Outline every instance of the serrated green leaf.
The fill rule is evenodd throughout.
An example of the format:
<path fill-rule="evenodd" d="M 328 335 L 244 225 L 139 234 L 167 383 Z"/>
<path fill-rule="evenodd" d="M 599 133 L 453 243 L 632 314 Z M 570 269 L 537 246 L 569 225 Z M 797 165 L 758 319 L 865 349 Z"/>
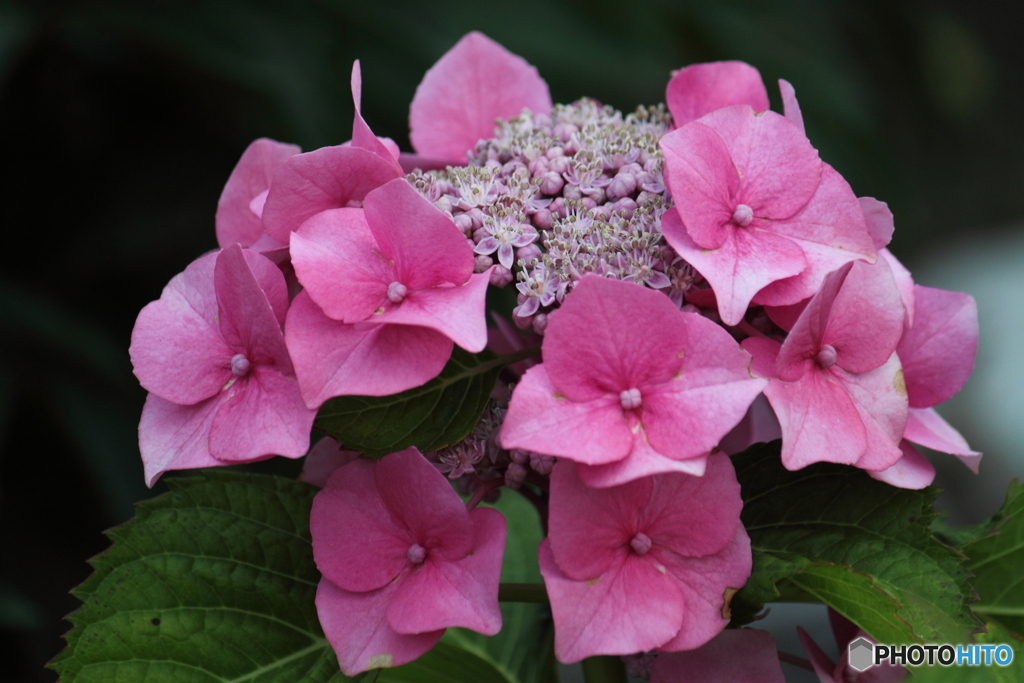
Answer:
<path fill-rule="evenodd" d="M 133 683 L 179 681 L 194 683 L 281 683 L 298 681 L 339 683 L 352 680 L 340 673 L 336 659 L 320 628 L 313 599 L 320 577 L 313 561 L 308 522 L 310 505 L 317 488 L 294 481 L 259 475 L 206 470 L 201 476 L 167 479 L 171 492 L 139 505 L 135 519 L 108 532 L 113 547 L 90 561 L 96 572 L 73 593 L 85 604 L 68 618 L 75 627 L 67 636 L 68 647 L 50 663 L 65 683 Z"/>
<path fill-rule="evenodd" d="M 733 599 L 734 622 L 745 623 L 762 604 L 780 598 L 777 583 L 785 578 L 805 592 L 814 594 L 882 642 L 966 642 L 979 625 L 966 606 L 973 596 L 959 552 L 934 540 L 929 528 L 935 514 L 931 506 L 937 490 L 909 491 L 876 481 L 857 468 L 821 463 L 790 473 L 780 463 L 780 443 L 758 444 L 733 458 L 745 502 L 741 519 L 751 537 L 755 569 L 746 586 Z M 845 567 L 842 571 L 821 569 L 826 565 Z M 878 590 L 889 602 L 875 595 Z"/>
<path fill-rule="evenodd" d="M 1009 644 L 1014 650 L 1013 662 L 1006 666 L 991 665 L 985 666 L 928 666 L 910 667 L 912 674 L 911 683 L 1019 683 L 1024 680 L 1024 643 L 997 623 L 989 621 L 985 625 L 989 632 L 977 634 L 974 639 L 981 644 Z"/>
<path fill-rule="evenodd" d="M 487 403 L 501 369 L 510 361 L 487 351 L 473 355 L 456 346 L 451 357 L 439 376 L 421 386 L 396 394 L 382 397 L 344 396 L 331 399 L 321 406 L 315 424 L 318 429 L 332 436 L 346 447 L 372 457 L 380 457 L 415 445 L 423 452 L 433 451 L 456 443 L 468 435 L 476 425 Z"/>
<path fill-rule="evenodd" d="M 553 648 L 553 622 L 548 604 L 501 603 L 502 630 L 495 636 L 489 637 L 464 629 L 449 629 L 441 641 L 457 645 L 491 664 L 510 683 L 548 683 L 558 680 Z M 537 548 L 543 538 L 539 516 L 535 508 L 523 497 L 507 490 L 493 506 L 504 514 L 507 522 L 507 537 L 501 577 L 502 583 L 542 583 L 537 557 Z"/>
<path fill-rule="evenodd" d="M 440 642 L 429 652 L 415 661 L 399 667 L 381 670 L 377 683 L 513 683 L 485 659 L 449 643 Z"/>
<path fill-rule="evenodd" d="M 1003 627 L 1019 635 L 1024 635 L 1024 574 L 1020 571 L 1024 564 L 1024 485 L 1015 481 L 1010 484 L 1006 500 L 1000 510 L 991 520 L 976 527 L 977 539 L 965 545 L 963 551 L 969 559 L 965 567 L 974 574 L 972 583 L 979 595 L 979 602 L 972 605 L 974 611 L 985 616 L 988 621 L 997 621 Z"/>

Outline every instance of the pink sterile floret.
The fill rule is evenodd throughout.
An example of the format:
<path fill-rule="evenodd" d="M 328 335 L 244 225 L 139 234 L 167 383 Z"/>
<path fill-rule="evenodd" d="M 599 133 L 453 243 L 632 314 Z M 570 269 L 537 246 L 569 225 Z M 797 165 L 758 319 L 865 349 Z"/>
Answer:
<path fill-rule="evenodd" d="M 781 667 L 776 644 L 771 634 L 763 630 L 742 628 L 724 631 L 704 645 L 694 650 L 658 654 L 651 671 L 650 682 L 655 683 L 786 683 Z"/>
<path fill-rule="evenodd" d="M 728 622 L 727 611 L 729 596 L 746 582 L 752 568 L 750 541 L 739 519 L 741 507 L 740 488 L 728 456 L 717 454 L 710 456 L 704 477 L 675 473 L 653 475 L 616 487 L 597 489 L 588 487 L 578 476 L 576 463 L 563 459 L 555 465 L 551 477 L 549 536 L 539 547 L 539 560 L 555 620 L 555 653 L 560 662 L 573 662 L 596 654 L 629 654 L 656 649 L 671 652 L 698 648 L 719 633 Z"/>
<path fill-rule="evenodd" d="M 216 215 L 216 231 L 218 243 L 223 249 L 237 243 L 260 252 L 287 247 L 285 243 L 274 240 L 265 235 L 262 220 L 263 209 L 275 170 L 280 163 L 302 151 L 298 146 L 281 143 L 262 137 L 250 144 L 231 173 L 219 200 Z"/>
<path fill-rule="evenodd" d="M 782 460 L 787 469 L 796 470 L 818 461 L 852 464 L 867 470 L 885 470 L 902 456 L 898 444 L 907 420 L 907 395 L 902 369 L 895 349 L 902 332 L 905 312 L 886 260 L 880 259 L 874 265 L 858 262 L 848 264 L 826 277 L 820 292 L 809 301 L 783 344 L 764 337 L 747 337 L 741 345 L 754 356 L 753 373 L 771 379 L 764 392 L 778 417 L 782 431 Z"/>
<path fill-rule="evenodd" d="M 324 437 L 311 449 L 304 462 L 302 471 L 299 480 L 319 488 L 323 488 L 330 476 L 337 469 L 359 458 L 360 453 L 342 448 L 338 441 L 331 437 Z"/>
<path fill-rule="evenodd" d="M 768 95 L 758 70 L 749 64 L 737 61 L 725 61 L 690 65 L 674 73 L 666 88 L 666 103 L 671 113 L 674 126 L 680 127 L 718 109 L 733 105 L 747 104 L 756 112 L 763 112 L 769 108 Z"/>
<path fill-rule="evenodd" d="M 611 486 L 659 472 L 678 471 L 702 475 L 707 454 L 740 419 L 766 383 L 749 375 L 750 358 L 725 330 L 698 314 L 679 311 L 664 294 L 633 284 L 587 274 L 560 308 L 551 315 L 543 343 L 543 363 L 528 370 L 515 389 L 500 437 L 503 446 L 568 458 L 581 463 L 580 475 L 590 486 Z"/>
<path fill-rule="evenodd" d="M 721 108 L 662 137 L 660 143 L 665 156 L 665 181 L 675 201 L 675 208 L 663 217 L 663 229 L 667 242 L 709 282 L 714 290 L 723 322 L 737 325 L 756 294 L 758 303 L 778 306 L 795 303 L 814 294 L 827 273 L 854 259 L 874 260 L 876 253 L 855 195 L 839 174 L 822 161 L 799 128 L 792 121 L 772 112 L 757 114 L 747 104 Z"/>
<path fill-rule="evenodd" d="M 506 532 L 504 516 L 486 507 L 468 511 L 445 478 L 413 447 L 375 462 L 361 458 L 336 470 L 313 502 L 310 520 L 314 557 L 322 576 L 316 599 L 319 620 L 345 674 L 350 675 L 373 668 L 397 666 L 419 657 L 434 645 L 447 627 L 465 627 L 491 636 L 501 630 L 498 589 Z"/>
<path fill-rule="evenodd" d="M 465 36 L 428 71 L 418 87 L 410 108 L 410 142 L 418 154 L 445 160 L 452 165 L 466 165 L 467 155 L 479 140 L 494 137 L 496 118 L 509 119 L 520 115 L 525 107 L 535 113 L 547 113 L 552 107 L 548 87 L 533 66 L 481 33 L 471 32 Z"/>
<path fill-rule="evenodd" d="M 196 468 L 260 460 L 276 454 L 296 458 L 306 453 L 315 412 L 303 404 L 281 329 L 289 302 L 283 274 L 270 260 L 236 245 L 199 258 L 168 284 L 159 299 L 141 310 L 132 335 L 130 352 L 136 376 L 149 393 L 139 428 L 141 453 L 149 486 L 166 470 Z"/>
<path fill-rule="evenodd" d="M 899 683 L 905 679 L 907 672 L 906 667 L 885 663 L 860 672 L 849 665 L 849 644 L 860 637 L 875 643 L 868 634 L 830 608 L 829 616 L 838 649 L 841 654 L 839 663 L 833 663 L 828 656 L 807 633 L 802 627 L 797 627 L 798 635 L 807 653 L 812 666 L 821 683 Z"/>

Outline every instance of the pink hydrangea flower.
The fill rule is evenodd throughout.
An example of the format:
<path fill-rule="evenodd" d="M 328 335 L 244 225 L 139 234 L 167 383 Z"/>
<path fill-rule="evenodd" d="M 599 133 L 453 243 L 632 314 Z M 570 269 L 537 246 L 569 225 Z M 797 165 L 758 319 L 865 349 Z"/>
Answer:
<path fill-rule="evenodd" d="M 676 471 L 702 475 L 707 454 L 740 419 L 766 382 L 750 377 L 750 359 L 725 330 L 698 314 L 679 311 L 666 295 L 630 283 L 586 275 L 560 309 L 551 314 L 543 342 L 543 363 L 528 370 L 515 389 L 500 437 L 503 446 L 568 458 L 581 463 L 580 475 L 590 486 L 612 486 L 654 473 Z"/>
<path fill-rule="evenodd" d="M 816 462 L 825 461 L 855 465 L 868 470 L 884 470 L 896 462 L 902 455 L 898 445 L 907 420 L 907 393 L 899 357 L 894 353 L 903 329 L 905 311 L 886 261 L 881 259 L 873 265 L 852 262 L 826 277 L 821 290 L 806 306 L 783 344 L 764 337 L 749 337 L 741 345 L 754 356 L 753 373 L 771 379 L 764 392 L 779 419 L 782 432 L 782 463 L 792 471 Z"/>
<path fill-rule="evenodd" d="M 412 447 L 384 457 L 379 463 L 360 458 L 336 470 L 313 502 L 310 520 L 314 558 L 323 575 L 317 592 L 316 603 L 320 622 L 345 674 L 350 676 L 368 669 L 401 665 L 418 657 L 434 646 L 447 627 L 465 627 L 491 636 L 501 630 L 498 589 L 506 532 L 504 517 L 494 509 L 480 508 L 469 511 L 444 477 Z"/>
<path fill-rule="evenodd" d="M 300 457 L 306 453 L 315 412 L 303 404 L 281 329 L 289 303 L 283 274 L 269 259 L 236 245 L 197 259 L 167 285 L 159 299 L 141 310 L 133 332 L 130 352 L 136 376 L 149 393 L 139 428 L 140 446 L 148 486 L 167 470 L 197 468 L 254 461 L 277 455 Z"/>
<path fill-rule="evenodd" d="M 555 654 L 561 662 L 572 662 L 597 654 L 627 654 L 656 649 L 670 652 L 698 648 L 719 633 L 729 621 L 723 614 L 731 593 L 744 585 L 751 571 L 750 541 L 739 519 L 741 507 L 740 488 L 727 455 L 719 454 L 709 457 L 704 477 L 673 473 L 653 475 L 614 488 L 590 489 L 578 476 L 576 463 L 561 459 L 552 471 L 548 538 L 539 547 L 539 559 L 555 621 Z"/>
<path fill-rule="evenodd" d="M 416 192 L 405 179 L 396 179 L 366 195 L 363 209 L 347 208 L 324 211 L 309 220 L 290 238 L 292 263 L 305 290 L 294 301 L 287 320 L 287 341 L 306 403 L 315 408 L 334 395 L 388 395 L 422 384 L 439 373 L 450 356 L 453 342 L 474 353 L 483 350 L 487 341 L 484 300 L 490 273 L 473 274 L 474 256 L 469 242 L 449 217 Z"/>
<path fill-rule="evenodd" d="M 307 454 L 299 480 L 322 489 L 331 475 L 337 469 L 359 458 L 361 453 L 344 449 L 333 437 L 325 436 Z"/>
<path fill-rule="evenodd" d="M 838 664 L 832 661 L 803 628 L 797 627 L 798 635 L 809 657 L 811 664 L 821 683 L 899 683 L 905 679 L 908 671 L 905 667 L 886 663 L 882 665 L 874 666 L 860 673 L 849 665 L 849 643 L 861 637 L 873 643 L 877 642 L 865 632 L 830 608 L 828 612 L 838 649 L 841 654 Z"/>
<path fill-rule="evenodd" d="M 525 107 L 536 113 L 546 113 L 553 107 L 547 85 L 533 66 L 481 33 L 471 32 L 465 36 L 428 71 L 418 87 L 410 108 L 410 142 L 418 154 L 443 160 L 454 166 L 466 165 L 467 155 L 479 140 L 494 137 L 496 118 L 508 119 L 520 115 Z"/>
<path fill-rule="evenodd" d="M 756 112 L 763 112 L 769 108 L 768 95 L 758 70 L 749 64 L 737 61 L 726 61 L 690 65 L 674 73 L 666 88 L 666 103 L 672 115 L 674 126 L 680 127 L 711 112 L 728 106 L 744 104 L 749 105 Z"/>
<path fill-rule="evenodd" d="M 713 112 L 662 137 L 660 144 L 664 153 L 666 182 L 675 200 L 675 208 L 663 216 L 663 229 L 667 242 L 710 283 L 716 295 L 720 316 L 727 325 L 737 325 L 756 294 L 758 303 L 772 305 L 792 304 L 814 295 L 827 273 L 854 259 L 874 260 L 876 253 L 855 195 L 839 174 L 821 160 L 799 128 L 786 118 L 770 111 L 757 115 L 750 106 L 736 105 Z"/>
<path fill-rule="evenodd" d="M 785 683 L 775 642 L 770 633 L 758 629 L 743 628 L 724 631 L 698 649 L 657 655 L 649 677 L 652 683 Z"/>

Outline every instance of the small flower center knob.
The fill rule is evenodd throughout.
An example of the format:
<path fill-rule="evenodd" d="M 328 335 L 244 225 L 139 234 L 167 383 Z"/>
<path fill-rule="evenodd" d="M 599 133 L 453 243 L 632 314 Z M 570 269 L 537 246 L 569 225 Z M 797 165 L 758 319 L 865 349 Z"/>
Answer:
<path fill-rule="evenodd" d="M 642 396 L 640 390 L 637 388 L 632 388 L 620 392 L 620 398 L 621 404 L 624 409 L 629 410 L 639 408 L 642 404 Z"/>
<path fill-rule="evenodd" d="M 233 375 L 237 377 L 242 377 L 246 375 L 251 368 L 251 364 L 248 358 L 244 354 L 240 353 L 232 357 L 231 362 L 231 370 Z"/>
<path fill-rule="evenodd" d="M 650 549 L 652 545 L 651 539 L 645 534 L 643 532 L 636 534 L 630 543 L 631 548 L 639 555 L 642 556 L 646 554 Z"/>
<path fill-rule="evenodd" d="M 410 563 L 420 565 L 425 559 L 427 552 L 428 551 L 417 543 L 415 543 L 407 550 L 407 557 Z"/>
<path fill-rule="evenodd" d="M 402 302 L 408 293 L 407 287 L 398 281 L 390 283 L 387 290 L 387 298 L 393 303 L 397 304 Z"/>
<path fill-rule="evenodd" d="M 827 369 L 835 365 L 837 357 L 836 349 L 830 345 L 826 344 L 821 347 L 816 356 L 816 360 L 819 366 L 824 369 Z"/>
<path fill-rule="evenodd" d="M 742 227 L 745 227 L 751 223 L 753 219 L 753 211 L 750 206 L 743 204 L 739 204 L 734 211 L 732 218 L 733 222 Z"/>

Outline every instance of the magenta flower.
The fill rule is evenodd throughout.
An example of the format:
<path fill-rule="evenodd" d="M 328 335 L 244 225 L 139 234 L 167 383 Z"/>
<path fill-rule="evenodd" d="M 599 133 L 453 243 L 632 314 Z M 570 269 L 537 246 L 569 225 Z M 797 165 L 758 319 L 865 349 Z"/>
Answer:
<path fill-rule="evenodd" d="M 469 242 L 448 216 L 433 206 L 403 179 L 396 179 L 366 195 L 363 209 L 347 208 L 324 211 L 307 221 L 291 239 L 291 257 L 299 280 L 306 289 L 295 300 L 288 316 L 287 339 L 306 404 L 315 408 L 334 395 L 387 395 L 420 385 L 438 374 L 450 356 L 453 342 L 474 353 L 483 350 L 487 341 L 484 299 L 490 273 L 473 274 L 474 256 Z"/>
<path fill-rule="evenodd" d="M 750 106 L 734 106 L 717 110 L 664 136 L 660 143 L 665 155 L 666 182 L 675 200 L 675 209 L 665 214 L 662 227 L 667 240 L 678 253 L 709 281 L 716 294 L 720 316 L 727 325 L 738 324 L 755 294 L 759 303 L 778 306 L 795 303 L 813 295 L 827 273 L 854 259 L 874 260 L 876 253 L 855 195 L 840 175 L 822 161 L 796 124 L 771 111 L 757 115 Z"/>
<path fill-rule="evenodd" d="M 397 666 L 419 657 L 434 645 L 447 627 L 465 627 L 491 636 L 501 630 L 498 589 L 506 533 L 504 517 L 498 511 L 482 507 L 469 512 L 443 476 L 414 448 L 383 457 L 378 463 L 361 458 L 336 470 L 313 502 L 310 520 L 314 558 L 323 575 L 317 592 L 316 603 L 320 622 L 346 676 L 373 668 Z"/>
<path fill-rule="evenodd" d="M 666 295 L 629 283 L 586 275 L 551 318 L 543 342 L 543 363 L 528 370 L 514 392 L 500 437 L 503 446 L 568 458 L 582 464 L 579 475 L 591 486 L 612 486 L 654 473 L 676 471 L 702 475 L 707 454 L 740 419 L 766 382 L 750 377 L 750 359 L 725 330 L 697 314 L 680 312 Z"/>
<path fill-rule="evenodd" d="M 536 113 L 547 113 L 553 107 L 548 88 L 533 66 L 481 33 L 471 32 L 465 36 L 428 71 L 418 87 L 410 108 L 410 143 L 419 154 L 447 161 L 450 165 L 461 166 L 466 164 L 468 154 L 479 140 L 493 138 L 496 118 L 508 119 L 519 116 L 525 107 Z"/>
<path fill-rule="evenodd" d="M 224 249 L 236 243 L 259 252 L 288 247 L 286 243 L 278 242 L 265 235 L 262 220 L 262 214 L 274 171 L 280 163 L 302 151 L 298 146 L 281 143 L 263 137 L 250 144 L 231 173 L 219 200 L 216 215 L 216 231 L 218 243 Z"/>
<path fill-rule="evenodd" d="M 888 663 L 872 667 L 860 673 L 849 665 L 849 643 L 859 638 L 863 638 L 873 643 L 877 642 L 854 624 L 829 608 L 828 613 L 840 655 L 839 663 L 834 663 L 802 627 L 797 627 L 798 635 L 809 657 L 811 664 L 821 683 L 899 683 L 906 678 L 907 671 L 905 667 Z"/>
<path fill-rule="evenodd" d="M 658 654 L 651 671 L 650 682 L 656 683 L 785 683 L 775 641 L 769 632 L 757 629 L 742 628 L 724 631 L 699 648 L 687 651 Z"/>
<path fill-rule="evenodd" d="M 899 357 L 894 353 L 903 329 L 905 311 L 886 261 L 881 258 L 876 264 L 850 263 L 826 277 L 820 292 L 806 306 L 783 344 L 764 337 L 749 337 L 741 345 L 754 356 L 753 373 L 771 379 L 764 392 L 779 419 L 782 432 L 782 461 L 787 469 L 796 470 L 815 462 L 826 461 L 855 465 L 868 470 L 884 470 L 902 457 L 898 444 L 907 420 L 907 393 Z"/>
<path fill-rule="evenodd" d="M 650 650 L 676 651 L 697 648 L 718 634 L 729 621 L 724 615 L 730 595 L 747 581 L 752 567 L 750 541 L 739 519 L 741 507 L 740 488 L 728 456 L 717 454 L 709 457 L 704 477 L 670 473 L 642 478 L 618 487 L 591 489 L 578 477 L 576 464 L 565 460 L 557 462 L 551 476 L 550 535 L 539 547 L 539 559 L 555 621 L 555 654 L 561 662 L 572 662 L 597 654 L 629 654 Z"/>
<path fill-rule="evenodd" d="M 674 126 L 680 127 L 711 112 L 728 106 L 746 104 L 753 108 L 755 112 L 763 112 L 769 108 L 768 95 L 758 70 L 749 64 L 737 61 L 726 61 L 690 65 L 674 73 L 666 88 L 666 103 L 672 115 Z"/>
<path fill-rule="evenodd" d="M 236 245 L 194 261 L 168 284 L 159 299 L 142 308 L 133 331 L 130 352 L 136 376 L 149 393 L 139 428 L 140 446 L 148 486 L 165 471 L 249 462 L 279 455 L 296 458 L 306 453 L 315 412 L 303 404 L 281 329 L 289 303 L 283 273 L 267 258 Z"/>

